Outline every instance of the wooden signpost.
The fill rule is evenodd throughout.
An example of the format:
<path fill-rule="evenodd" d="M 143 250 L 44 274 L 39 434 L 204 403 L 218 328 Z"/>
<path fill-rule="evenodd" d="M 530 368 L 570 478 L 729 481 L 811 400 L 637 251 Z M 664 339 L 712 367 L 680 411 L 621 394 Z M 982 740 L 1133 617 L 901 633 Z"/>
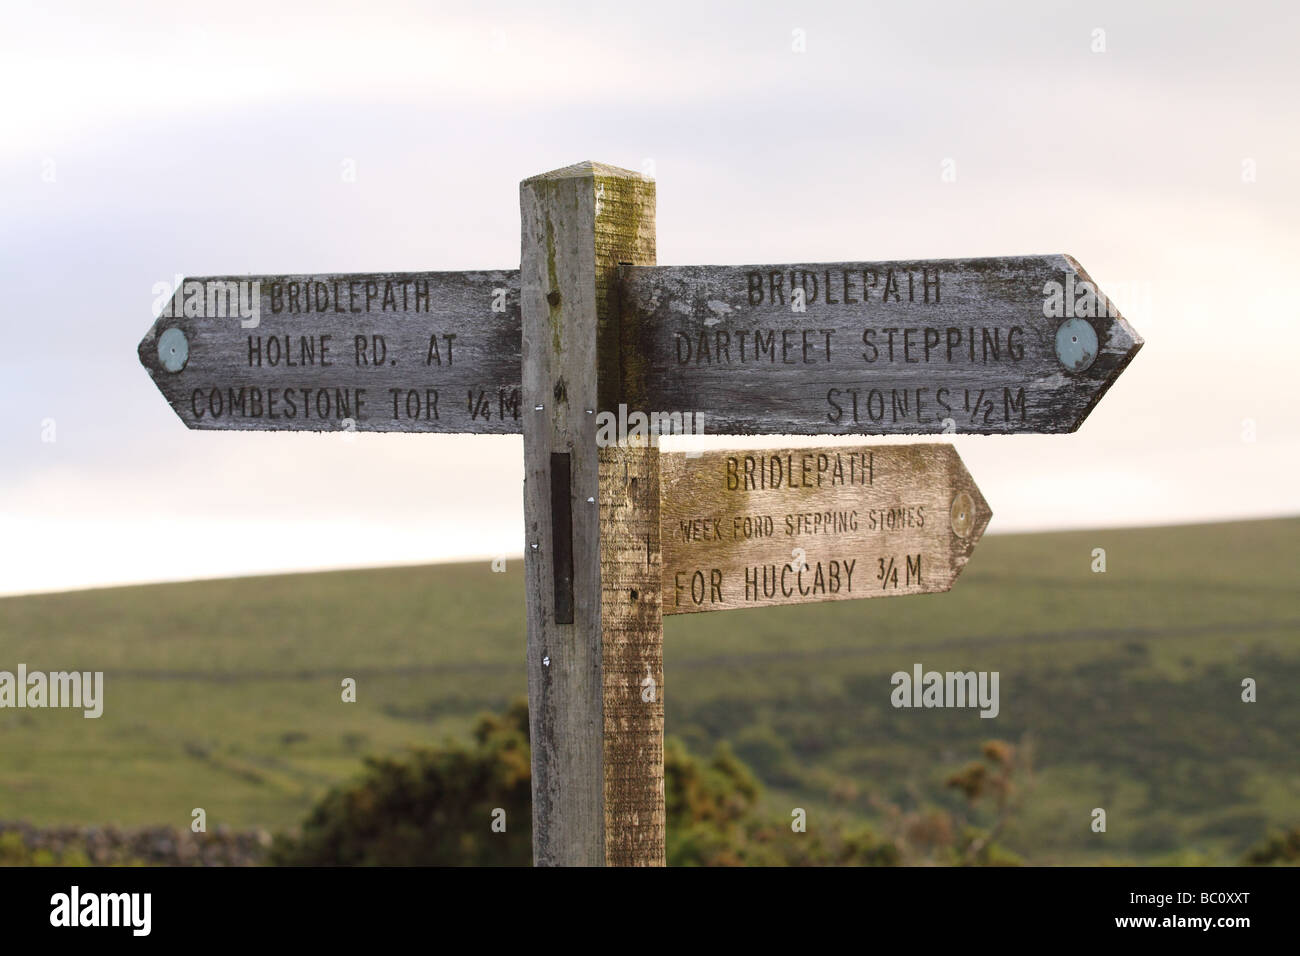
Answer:
<path fill-rule="evenodd" d="M 202 429 L 523 433 L 527 654 L 532 762 L 534 860 L 539 865 L 663 865 L 664 856 L 662 614 L 941 591 L 949 588 L 990 520 L 990 509 L 951 447 L 942 444 L 666 454 L 636 432 L 609 442 L 604 415 L 691 416 L 714 434 L 1046 433 L 1075 430 L 1142 343 L 1073 259 L 1064 256 L 780 266 L 656 267 L 653 183 L 634 172 L 586 162 L 521 183 L 521 269 L 513 271 L 218 277 L 182 281 L 138 346 L 141 362 L 186 427 Z"/>

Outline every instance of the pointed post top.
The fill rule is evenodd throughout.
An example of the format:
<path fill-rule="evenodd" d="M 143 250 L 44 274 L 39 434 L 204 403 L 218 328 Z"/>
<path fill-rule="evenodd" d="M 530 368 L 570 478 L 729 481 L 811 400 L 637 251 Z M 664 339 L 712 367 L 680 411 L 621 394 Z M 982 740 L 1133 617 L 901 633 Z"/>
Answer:
<path fill-rule="evenodd" d="M 536 175 L 524 180 L 524 184 L 543 181 L 604 177 L 645 179 L 649 181 L 650 177 L 645 176 L 641 173 L 608 164 L 589 160 Z"/>

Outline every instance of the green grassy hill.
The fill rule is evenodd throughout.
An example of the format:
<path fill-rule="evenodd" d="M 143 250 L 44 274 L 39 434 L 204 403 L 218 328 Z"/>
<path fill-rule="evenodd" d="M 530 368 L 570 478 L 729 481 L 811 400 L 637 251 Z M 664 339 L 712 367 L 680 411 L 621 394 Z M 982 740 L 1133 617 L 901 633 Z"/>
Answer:
<path fill-rule="evenodd" d="M 1213 859 L 1232 863 L 1271 826 L 1300 824 L 1300 518 L 1185 527 L 990 537 L 983 541 L 952 592 L 940 595 L 674 617 L 665 624 L 667 730 L 701 752 L 726 739 L 765 781 L 770 810 L 870 818 L 875 795 L 909 807 L 955 800 L 941 785 L 987 738 L 1032 739 L 1038 773 L 1026 808 L 1002 842 L 1034 863 Z M 52 823 L 188 824 L 192 807 L 206 808 L 209 824 L 292 826 L 329 785 L 358 771 L 361 756 L 466 733 L 474 715 L 525 693 L 522 562 L 512 561 L 504 574 L 483 564 L 322 573 L 98 590 L 0 600 L 0 668 L 104 670 L 106 711 L 99 721 L 66 711 L 0 710 L 0 818 Z M 894 710 L 889 675 L 917 663 L 934 670 L 997 670 L 1001 676 L 1001 715 L 988 721 L 972 710 Z M 1108 833 L 1089 831 L 1093 807 L 1107 809 Z M 358 703 L 340 702 L 342 678 L 357 679 Z M 1240 701 L 1244 677 L 1258 681 L 1258 703 Z M 1093 548 L 1106 549 L 1107 573 L 1091 572 Z"/>

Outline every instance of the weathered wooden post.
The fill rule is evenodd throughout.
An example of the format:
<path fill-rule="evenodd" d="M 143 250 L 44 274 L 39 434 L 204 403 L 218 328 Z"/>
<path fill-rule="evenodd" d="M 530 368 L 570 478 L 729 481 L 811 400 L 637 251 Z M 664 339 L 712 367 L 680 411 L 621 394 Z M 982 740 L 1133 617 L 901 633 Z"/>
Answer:
<path fill-rule="evenodd" d="M 598 411 L 639 402 L 624 373 L 617 291 L 618 266 L 655 264 L 654 184 L 634 172 L 585 162 L 526 180 L 521 185 L 521 290 L 525 472 L 528 679 L 532 752 L 534 861 L 539 865 L 662 865 L 664 861 L 662 646 L 658 450 L 650 445 L 597 447 Z"/>

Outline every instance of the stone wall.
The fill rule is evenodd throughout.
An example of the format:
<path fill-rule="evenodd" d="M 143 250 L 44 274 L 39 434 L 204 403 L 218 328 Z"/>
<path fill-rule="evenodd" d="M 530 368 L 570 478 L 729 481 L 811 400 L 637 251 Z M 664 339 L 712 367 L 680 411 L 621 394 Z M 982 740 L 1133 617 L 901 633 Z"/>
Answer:
<path fill-rule="evenodd" d="M 236 830 L 220 824 L 204 834 L 168 826 L 130 828 L 111 826 L 34 826 L 28 823 L 0 821 L 0 865 L 64 864 L 117 865 L 141 864 L 167 866 L 248 866 L 264 863 L 271 841 L 270 834 L 262 830 Z"/>

